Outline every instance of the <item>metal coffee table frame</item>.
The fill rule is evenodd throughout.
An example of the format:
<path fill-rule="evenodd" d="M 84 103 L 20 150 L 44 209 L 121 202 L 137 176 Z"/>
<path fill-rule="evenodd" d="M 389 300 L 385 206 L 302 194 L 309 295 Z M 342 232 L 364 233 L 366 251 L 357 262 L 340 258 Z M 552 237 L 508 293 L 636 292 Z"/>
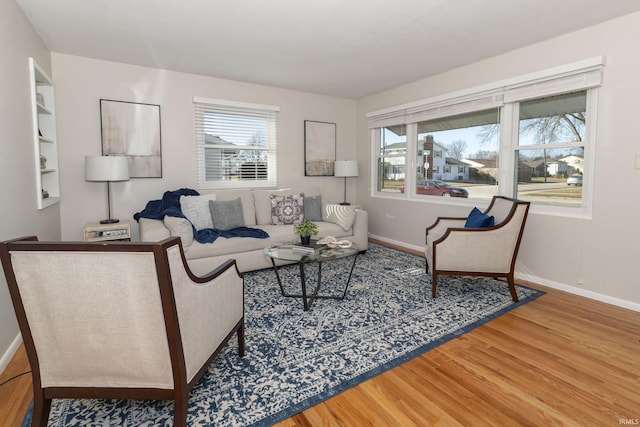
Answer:
<path fill-rule="evenodd" d="M 308 311 L 311 306 L 316 299 L 330 299 L 343 300 L 346 296 L 359 251 L 357 245 L 353 244 L 352 247 L 346 249 L 336 248 L 324 248 L 312 254 L 307 255 L 294 252 L 291 244 L 278 244 L 265 248 L 264 254 L 271 259 L 272 264 L 282 296 L 293 298 L 302 298 L 304 311 Z M 326 262 L 350 257 L 354 257 L 351 265 L 344 289 L 340 294 L 325 295 L 319 294 L 322 283 L 322 264 Z M 301 284 L 301 294 L 288 293 L 284 288 L 280 274 L 278 270 L 280 266 L 276 265 L 276 260 L 289 261 L 295 262 L 299 265 Z M 317 284 L 311 293 L 307 292 L 305 265 L 314 263 L 318 263 Z M 327 251 L 333 251 L 334 255 L 326 256 Z"/>

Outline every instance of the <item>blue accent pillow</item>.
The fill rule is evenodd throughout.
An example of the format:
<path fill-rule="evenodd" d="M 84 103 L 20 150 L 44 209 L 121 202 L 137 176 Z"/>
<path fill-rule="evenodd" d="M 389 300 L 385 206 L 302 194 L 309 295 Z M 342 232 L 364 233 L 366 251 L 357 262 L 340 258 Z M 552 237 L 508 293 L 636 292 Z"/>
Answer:
<path fill-rule="evenodd" d="M 481 228 L 490 227 L 495 225 L 495 220 L 493 216 L 486 215 L 482 212 L 475 206 L 470 213 L 467 219 L 465 224 L 465 228 Z"/>

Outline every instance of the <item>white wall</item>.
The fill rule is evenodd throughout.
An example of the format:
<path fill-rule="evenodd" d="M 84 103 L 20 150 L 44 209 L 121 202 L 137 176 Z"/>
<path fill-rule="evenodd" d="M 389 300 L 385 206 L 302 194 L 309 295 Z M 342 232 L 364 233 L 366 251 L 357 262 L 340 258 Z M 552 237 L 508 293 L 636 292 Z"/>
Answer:
<path fill-rule="evenodd" d="M 192 98 L 197 96 L 280 106 L 278 145 L 278 186 L 313 184 L 321 186 L 330 201 L 342 201 L 344 181 L 333 177 L 304 177 L 304 119 L 337 123 L 337 159 L 350 159 L 355 157 L 355 101 L 201 76 L 53 53 L 52 58 L 56 91 L 58 137 L 60 144 L 61 185 L 64 196 L 61 206 L 62 224 L 62 236 L 64 240 L 81 240 L 83 223 L 106 217 L 106 184 L 85 182 L 83 176 L 84 155 L 101 154 L 101 141 L 99 99 L 108 99 L 156 104 L 161 106 L 162 159 L 163 175 L 162 179 L 140 178 L 112 185 L 113 217 L 131 219 L 134 213 L 143 209 L 147 201 L 160 198 L 164 191 L 185 187 L 196 188 L 194 116 Z M 137 223 L 132 222 L 134 238 L 138 237 Z M 349 195 L 355 194 L 355 184 L 350 181 Z"/>
<path fill-rule="evenodd" d="M 4 179 L 0 181 L 0 240 L 33 233 L 45 240 L 81 240 L 83 223 L 106 216 L 106 187 L 83 181 L 83 157 L 101 152 L 99 98 L 161 104 L 163 179 L 138 179 L 114 184 L 114 216 L 129 218 L 150 199 L 159 198 L 164 190 L 195 186 L 192 97 L 198 96 L 277 105 L 281 107 L 278 179 L 281 186 L 309 183 L 321 185 L 334 201 L 342 200 L 342 179 L 303 177 L 303 120 L 337 122 L 337 159 L 358 158 L 361 177 L 349 180 L 349 197 L 368 208 L 371 234 L 415 247 L 422 247 L 424 229 L 439 215 L 467 215 L 468 207 L 415 202 L 399 202 L 369 197 L 371 143 L 365 113 L 598 55 L 605 55 L 604 83 L 599 96 L 593 219 L 581 220 L 531 214 L 527 227 L 518 264 L 518 274 L 559 288 L 575 286 L 580 279 L 585 285 L 570 290 L 637 309 L 640 302 L 640 288 L 635 266 L 640 254 L 634 242 L 640 240 L 640 171 L 633 169 L 633 155 L 639 152 L 640 121 L 635 118 L 637 96 L 640 92 L 640 79 L 635 78 L 640 67 L 637 42 L 640 38 L 640 13 L 632 15 L 429 78 L 360 100 L 359 102 L 231 81 L 53 53 L 50 64 L 48 51 L 13 0 L 0 0 L 0 128 L 2 132 L 0 164 Z M 36 206 L 27 59 L 32 55 L 52 75 L 55 84 L 60 156 L 62 202 L 39 212 Z M 0 276 L 0 372 L 11 355 L 18 330 L 4 279 Z"/>
<path fill-rule="evenodd" d="M 36 173 L 34 169 L 29 74 L 28 57 L 35 57 L 38 63 L 50 73 L 50 61 L 49 52 L 13 0 L 0 0 L 0 145 L 1 149 L 0 162 L 0 170 L 2 174 L 0 181 L 0 241 L 26 235 L 36 235 L 42 240 L 60 240 L 60 209 L 57 205 L 41 210 L 37 210 Z M 0 373 L 4 368 L 20 342 L 17 338 L 19 331 L 3 273 L 0 277 Z"/>
<path fill-rule="evenodd" d="M 364 175 L 371 156 L 371 144 L 365 116 L 368 112 L 488 83 L 527 73 L 600 55 L 605 55 L 604 81 L 599 94 L 595 155 L 596 161 L 592 219 L 573 219 L 531 214 L 526 227 L 517 267 L 517 275 L 545 284 L 635 309 L 640 310 L 640 282 L 637 265 L 640 255 L 637 242 L 640 238 L 640 170 L 634 169 L 634 155 L 640 152 L 640 121 L 637 117 L 637 107 L 640 91 L 638 43 L 640 39 L 640 12 L 583 30 L 559 37 L 372 96 L 358 101 L 358 155 Z M 447 206 L 426 202 L 407 202 L 369 197 L 369 182 L 359 178 L 357 189 L 361 201 L 369 210 L 369 230 L 373 235 L 423 248 L 425 228 L 441 215 L 467 216 L 469 205 Z"/>

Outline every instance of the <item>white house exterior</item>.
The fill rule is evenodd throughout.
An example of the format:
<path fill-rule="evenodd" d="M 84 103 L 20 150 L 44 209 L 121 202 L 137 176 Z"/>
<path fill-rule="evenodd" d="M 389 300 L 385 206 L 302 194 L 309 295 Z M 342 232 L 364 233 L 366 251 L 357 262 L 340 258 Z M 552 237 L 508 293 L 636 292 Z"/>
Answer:
<path fill-rule="evenodd" d="M 584 158 L 579 156 L 574 155 L 570 155 L 559 160 L 565 163 L 573 169 L 574 170 L 570 173 L 584 173 Z"/>
<path fill-rule="evenodd" d="M 384 150 L 385 155 L 384 158 L 384 178 L 390 180 L 405 180 L 405 165 L 406 145 L 405 141 L 388 145 Z"/>
<path fill-rule="evenodd" d="M 547 171 L 550 176 L 558 176 L 570 174 L 572 169 L 570 165 L 565 162 L 561 160 L 557 161 L 553 160 L 547 162 Z"/>
<path fill-rule="evenodd" d="M 453 158 L 446 158 L 442 169 L 442 172 L 438 174 L 434 173 L 434 179 L 441 179 L 447 181 L 467 181 L 469 178 L 469 167 L 464 161 Z"/>
<path fill-rule="evenodd" d="M 448 157 L 446 157 L 446 148 L 435 142 L 428 135 L 422 149 L 418 153 L 417 165 L 419 178 L 461 181 L 469 179 L 469 166 L 463 161 Z M 384 167 L 384 175 L 385 179 L 396 180 L 404 180 L 406 168 L 405 162 L 406 142 L 390 144 L 385 148 Z"/>

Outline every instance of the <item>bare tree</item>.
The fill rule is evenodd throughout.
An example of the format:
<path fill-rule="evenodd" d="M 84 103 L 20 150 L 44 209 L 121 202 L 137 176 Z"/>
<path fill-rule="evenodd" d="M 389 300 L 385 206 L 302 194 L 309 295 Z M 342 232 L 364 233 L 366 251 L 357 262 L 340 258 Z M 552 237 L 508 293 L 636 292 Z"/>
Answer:
<path fill-rule="evenodd" d="M 252 146 L 264 146 L 266 145 L 266 141 L 265 136 L 262 132 L 256 131 L 251 137 L 250 141 Z"/>
<path fill-rule="evenodd" d="M 488 150 L 479 150 L 470 157 L 473 159 L 495 159 L 498 157 L 498 153 L 496 151 Z"/>
<path fill-rule="evenodd" d="M 249 162 L 256 162 L 260 161 L 262 156 L 263 150 L 243 150 L 243 160 Z M 259 132 L 255 132 L 251 137 L 248 145 L 252 147 L 262 147 L 266 145 L 266 140 L 263 133 Z"/>
<path fill-rule="evenodd" d="M 478 133 L 479 140 L 482 145 L 487 142 L 496 140 L 498 138 L 500 129 L 500 123 L 490 124 L 482 126 Z"/>
<path fill-rule="evenodd" d="M 462 140 L 457 140 L 445 145 L 445 148 L 449 157 L 452 157 L 458 160 L 462 159 L 462 158 L 467 147 L 466 141 Z"/>
<path fill-rule="evenodd" d="M 568 136 L 574 141 L 582 141 L 586 119 L 584 112 L 578 112 L 574 113 L 567 113 L 553 116 L 536 118 L 529 120 L 522 126 L 520 130 L 523 135 L 532 134 L 536 144 L 542 144 L 549 143 L 560 140 Z M 493 140 L 499 134 L 500 128 L 500 124 L 489 124 L 482 127 L 478 134 L 481 143 Z"/>
<path fill-rule="evenodd" d="M 561 140 L 568 136 L 573 141 L 582 141 L 584 127 L 586 120 L 584 112 L 578 112 L 576 113 L 568 113 L 547 117 L 538 118 L 527 121 L 521 128 L 521 134 L 532 134 L 535 142 L 538 144 L 543 144 L 550 143 Z"/>
<path fill-rule="evenodd" d="M 584 112 L 575 112 L 546 117 L 542 117 L 528 120 L 523 125 L 520 130 L 521 134 L 525 135 L 529 134 L 533 135 L 535 143 L 540 144 L 550 143 L 561 140 L 567 137 L 575 141 L 582 141 L 584 133 L 584 128 L 586 120 Z M 482 127 L 478 134 L 479 138 L 482 143 L 492 140 L 498 135 L 500 128 L 500 124 L 490 124 Z"/>
<path fill-rule="evenodd" d="M 567 113 L 553 116 L 536 118 L 526 121 L 521 128 L 521 134 L 533 134 L 534 142 L 538 144 L 547 144 L 562 140 L 566 138 L 572 141 L 582 141 L 582 133 L 586 120 L 583 112 L 578 112 L 574 113 Z M 543 150 L 544 174 L 544 182 L 547 182 L 547 149 Z"/>

